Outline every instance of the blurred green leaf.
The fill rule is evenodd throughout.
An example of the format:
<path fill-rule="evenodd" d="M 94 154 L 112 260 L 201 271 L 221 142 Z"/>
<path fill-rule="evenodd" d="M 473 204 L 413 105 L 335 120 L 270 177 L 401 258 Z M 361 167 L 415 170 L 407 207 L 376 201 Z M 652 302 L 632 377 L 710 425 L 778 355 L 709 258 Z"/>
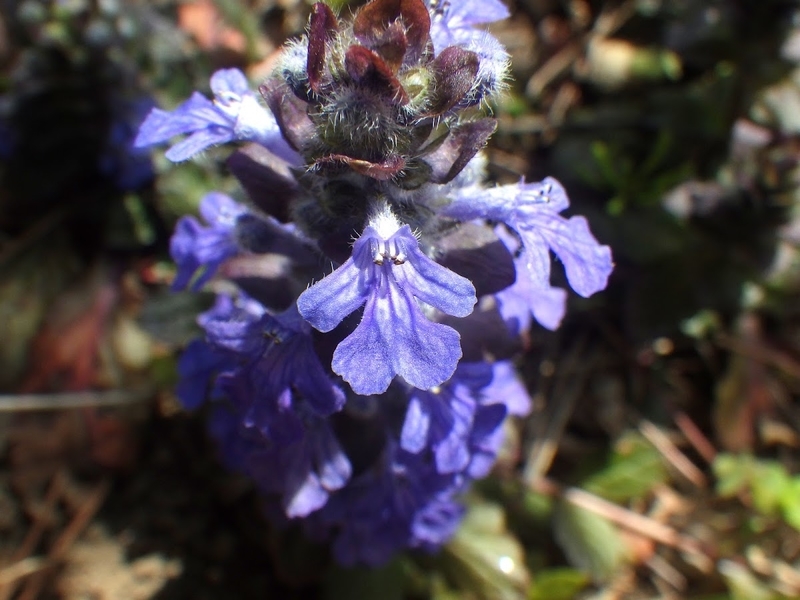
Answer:
<path fill-rule="evenodd" d="M 346 569 L 337 567 L 331 568 L 324 580 L 323 597 L 328 600 L 354 599 L 363 600 L 403 600 L 405 584 L 405 573 L 401 559 L 396 559 L 384 566 L 376 568 L 360 568 Z"/>
<path fill-rule="evenodd" d="M 463 594 L 449 587 L 444 579 L 439 575 L 434 575 L 432 583 L 432 590 L 430 596 L 431 600 L 463 600 Z"/>
<path fill-rule="evenodd" d="M 668 475 L 662 456 L 650 443 L 637 433 L 628 431 L 617 441 L 608 465 L 584 481 L 581 486 L 588 491 L 611 501 L 621 503 L 646 495 L 655 485 L 667 481 Z"/>
<path fill-rule="evenodd" d="M 616 190 L 622 189 L 625 185 L 629 173 L 622 167 L 626 165 L 625 161 L 621 163 L 616 162 L 617 157 L 615 151 L 606 143 L 601 141 L 597 141 L 591 144 L 591 152 L 600 173 L 604 180 L 604 183 Z"/>
<path fill-rule="evenodd" d="M 716 488 L 718 494 L 724 497 L 733 497 L 746 487 L 752 477 L 752 472 L 754 460 L 750 455 L 741 455 L 737 456 L 732 454 L 720 453 L 716 457 L 712 465 L 712 469 L 717 480 Z"/>
<path fill-rule="evenodd" d="M 450 581 L 461 589 L 468 590 L 478 598 L 490 598 L 494 600 L 520 600 L 526 597 L 530 577 L 527 571 L 523 548 L 514 536 L 507 530 L 504 511 L 499 505 L 481 501 L 471 506 L 460 528 L 453 539 L 444 547 L 443 566 Z"/>
<path fill-rule="evenodd" d="M 723 560 L 719 562 L 718 568 L 720 573 L 723 577 L 730 592 L 732 600 L 778 600 L 779 596 L 769 589 L 769 587 L 761 582 L 745 567 L 729 560 Z"/>
<path fill-rule="evenodd" d="M 566 502 L 560 502 L 554 513 L 553 527 L 556 540 L 572 565 L 588 573 L 595 582 L 604 582 L 614 576 L 629 560 L 629 552 L 616 527 L 607 520 L 591 512 Z"/>
<path fill-rule="evenodd" d="M 791 481 L 789 475 L 783 466 L 774 462 L 763 462 L 759 466 L 757 475 L 752 487 L 754 508 L 767 515 L 776 514 L 781 505 L 780 501 L 790 487 Z"/>
<path fill-rule="evenodd" d="M 571 568 L 554 568 L 537 573 L 529 595 L 529 600 L 572 600 L 575 596 L 579 592 L 589 584 L 589 579 L 586 573 Z"/>
<path fill-rule="evenodd" d="M 716 490 L 721 497 L 733 497 L 745 492 L 749 493 L 754 507 L 760 514 L 767 516 L 779 516 L 794 528 L 800 529 L 800 476 L 791 476 L 783 465 L 777 461 L 759 460 L 748 454 L 735 455 L 731 454 L 719 454 L 711 466 L 717 479 Z"/>
<path fill-rule="evenodd" d="M 674 52 L 668 50 L 653 48 L 648 48 L 644 49 L 639 49 L 636 53 L 631 66 L 631 74 L 634 79 L 651 80 L 657 80 L 665 78 L 673 81 L 681 78 L 683 72 L 680 56 Z"/>
<path fill-rule="evenodd" d="M 783 517 L 788 524 L 796 529 L 800 530 L 800 477 L 795 476 L 785 488 L 780 499 L 780 503 L 782 510 Z"/>

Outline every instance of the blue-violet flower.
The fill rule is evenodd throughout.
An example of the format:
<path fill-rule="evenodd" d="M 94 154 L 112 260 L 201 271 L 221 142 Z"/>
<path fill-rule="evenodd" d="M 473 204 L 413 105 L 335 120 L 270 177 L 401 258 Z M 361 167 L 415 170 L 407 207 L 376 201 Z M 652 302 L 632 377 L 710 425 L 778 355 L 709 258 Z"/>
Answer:
<path fill-rule="evenodd" d="M 461 356 L 458 333 L 448 326 L 430 322 L 424 315 L 416 299 L 456 317 L 468 316 L 476 302 L 475 290 L 471 282 L 441 266 L 423 254 L 409 226 L 400 224 L 390 212 L 384 212 L 374 218 L 354 244 L 352 257 L 332 273 L 300 295 L 298 302 L 299 313 L 319 331 L 329 332 L 358 307 L 365 305 L 362 320 L 355 330 L 337 346 L 332 363 L 333 370 L 349 382 L 354 392 L 367 395 L 385 392 L 395 375 L 401 375 L 410 385 L 425 389 L 441 384 L 453 374 Z"/>
<path fill-rule="evenodd" d="M 290 159 L 295 156 L 281 136 L 274 116 L 258 103 L 255 95 L 250 89 L 245 75 L 239 69 L 224 69 L 213 73 L 210 83 L 214 98 L 212 102 L 197 91 L 185 102 L 171 112 L 156 108 L 152 109 L 140 127 L 134 146 L 139 148 L 163 143 L 178 135 L 189 134 L 187 138 L 171 147 L 165 154 L 168 159 L 174 162 L 187 160 L 208 147 L 233 141 L 251 141 L 259 143 Z"/>

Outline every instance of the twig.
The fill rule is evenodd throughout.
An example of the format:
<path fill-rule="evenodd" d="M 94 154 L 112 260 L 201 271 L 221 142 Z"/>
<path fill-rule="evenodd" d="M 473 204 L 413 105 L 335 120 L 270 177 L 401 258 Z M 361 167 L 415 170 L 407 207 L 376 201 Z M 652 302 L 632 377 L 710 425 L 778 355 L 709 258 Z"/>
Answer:
<path fill-rule="evenodd" d="M 653 554 L 646 562 L 647 566 L 653 571 L 653 573 L 665 581 L 676 590 L 683 591 L 686 589 L 687 581 L 686 577 L 679 571 L 658 554 Z"/>
<path fill-rule="evenodd" d="M 714 339 L 715 343 L 725 349 L 756 361 L 776 368 L 794 379 L 800 379 L 800 362 L 780 351 L 767 347 L 757 340 L 751 339 L 745 342 L 727 334 L 719 333 Z"/>
<path fill-rule="evenodd" d="M 564 429 L 584 386 L 585 380 L 585 374 L 589 367 L 582 364 L 581 359 L 586 342 L 585 337 L 579 341 L 566 359 L 559 375 L 555 388 L 550 396 L 555 403 L 555 410 L 547 424 L 544 434 L 533 444 L 529 452 L 524 471 L 523 480 L 527 485 L 531 485 L 548 471 L 557 451 L 558 445 Z M 577 376 L 566 376 L 564 371 L 569 372 L 580 364 L 580 370 Z"/>
<path fill-rule="evenodd" d="M 688 415 L 681 411 L 677 411 L 673 416 L 674 421 L 687 440 L 707 463 L 712 463 L 716 457 L 717 451 L 713 445 L 692 420 Z"/>
<path fill-rule="evenodd" d="M 594 39 L 600 37 L 608 37 L 616 31 L 635 14 L 636 5 L 634 1 L 629 0 L 612 10 L 601 13 L 596 20 L 592 30 L 582 35 L 580 39 L 572 42 L 560 50 L 542 65 L 529 80 L 526 86 L 526 95 L 530 97 L 537 97 L 551 82 L 572 65 L 577 58 L 582 54 L 586 45 Z"/>
<path fill-rule="evenodd" d="M 707 479 L 700 469 L 686 457 L 664 433 L 652 423 L 646 420 L 642 420 L 638 427 L 643 436 L 655 447 L 674 468 L 690 482 L 699 487 L 705 487 L 707 484 Z"/>
<path fill-rule="evenodd" d="M 545 88 L 555 79 L 570 67 L 581 54 L 584 47 L 584 40 L 573 42 L 560 50 L 543 64 L 529 80 L 526 86 L 526 96 L 533 98 L 538 97 Z"/>
<path fill-rule="evenodd" d="M 31 555 L 35 549 L 42 535 L 47 527 L 46 523 L 43 519 L 37 518 L 37 514 L 33 513 L 34 522 L 28 531 L 22 543 L 13 556 L 14 560 L 20 560 Z M 44 510 L 53 510 L 64 488 L 66 475 L 63 471 L 59 470 L 53 477 L 44 499 Z"/>
<path fill-rule="evenodd" d="M 38 571 L 45 569 L 48 565 L 47 560 L 43 557 L 29 557 L 0 568 L 0 586 L 9 586 L 19 580 Z"/>
<path fill-rule="evenodd" d="M 89 493 L 89 497 L 82 504 L 80 508 L 69 524 L 55 541 L 48 555 L 52 559 L 61 559 L 83 531 L 102 505 L 109 491 L 110 485 L 108 480 L 103 480 Z"/>
<path fill-rule="evenodd" d="M 117 389 L 100 391 L 71 392 L 47 394 L 32 394 L 0 395 L 0 413 L 5 412 L 40 411 L 127 405 L 149 400 L 153 395 L 154 389 L 150 387 L 135 389 Z"/>
<path fill-rule="evenodd" d="M 110 486 L 106 480 L 101 482 L 90 492 L 89 497 L 82 505 L 71 521 L 54 542 L 48 553 L 49 562 L 54 565 L 62 560 L 71 546 L 83 531 L 99 509 L 106 497 Z M 45 581 L 43 573 L 37 573 L 27 580 L 18 600 L 36 600 L 39 596 Z"/>
<path fill-rule="evenodd" d="M 20 546 L 12 557 L 12 561 L 17 562 L 29 558 L 38 544 L 47 526 L 43 519 L 38 518 L 34 512 L 33 516 L 34 522 L 28 530 Z M 66 475 L 63 471 L 58 471 L 53 477 L 44 499 L 44 510 L 54 510 L 57 502 L 64 488 Z M 8 600 L 13 594 L 16 588 L 15 579 L 6 584 L 0 583 L 0 600 Z"/>
<path fill-rule="evenodd" d="M 546 478 L 541 478 L 531 486 L 534 491 L 553 497 L 557 497 L 572 504 L 605 518 L 614 523 L 633 532 L 684 552 L 706 556 L 709 555 L 698 540 L 682 534 L 670 527 L 655 520 L 610 502 L 581 489 L 562 486 Z"/>

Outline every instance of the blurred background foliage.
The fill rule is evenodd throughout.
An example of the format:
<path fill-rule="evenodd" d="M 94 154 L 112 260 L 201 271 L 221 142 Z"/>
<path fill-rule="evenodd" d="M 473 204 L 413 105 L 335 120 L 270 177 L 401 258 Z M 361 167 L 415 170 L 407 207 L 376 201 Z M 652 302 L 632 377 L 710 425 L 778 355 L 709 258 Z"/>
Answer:
<path fill-rule="evenodd" d="M 500 126 L 487 151 L 493 181 L 557 176 L 570 191 L 575 212 L 587 215 L 598 238 L 613 248 L 616 266 L 609 289 L 587 300 L 575 297 L 559 332 L 533 331 L 519 366 L 537 402 L 533 416 L 509 426 L 508 442 L 494 474 L 464 499 L 471 507 L 462 529 L 438 556 L 406 555 L 378 570 L 342 570 L 331 564 L 326 549 L 304 541 L 297 528 L 274 530 L 260 516 L 259 498 L 248 482 L 223 471 L 203 433 L 202 416 L 183 414 L 172 394 L 177 352 L 196 333 L 194 318 L 210 298 L 169 292 L 168 238 L 174 222 L 212 188 L 242 197 L 215 149 L 176 169 L 162 155 L 134 152 L 129 144 L 143 115 L 154 105 L 172 108 L 196 89 L 206 93 L 211 71 L 237 65 L 256 83 L 268 76 L 282 41 L 303 31 L 311 4 L 298 0 L 0 0 L 0 405 L 0 598 L 303 598 L 528 600 L 609 599 L 774 600 L 800 597 L 800 190 L 800 6 L 788 0 L 516 0 L 512 18 L 492 28 L 512 54 L 514 82 L 492 109 Z M 336 0 L 336 10 L 351 11 L 348 0 Z"/>

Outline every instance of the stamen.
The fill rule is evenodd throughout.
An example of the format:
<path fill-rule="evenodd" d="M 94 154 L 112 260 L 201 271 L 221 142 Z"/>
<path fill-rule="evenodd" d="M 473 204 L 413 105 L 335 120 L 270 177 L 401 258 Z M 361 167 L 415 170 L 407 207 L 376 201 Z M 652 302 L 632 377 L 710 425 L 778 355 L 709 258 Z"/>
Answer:
<path fill-rule="evenodd" d="M 374 240 L 370 240 L 370 244 L 372 252 L 373 259 L 373 263 L 377 265 L 383 265 L 385 259 L 387 255 L 386 247 L 384 242 L 380 240 L 376 240 L 372 239 Z"/>
<path fill-rule="evenodd" d="M 269 331 L 263 331 L 262 336 L 266 339 L 270 340 L 273 343 L 277 345 L 282 343 L 282 339 L 279 334 L 277 330 L 271 330 Z"/>

